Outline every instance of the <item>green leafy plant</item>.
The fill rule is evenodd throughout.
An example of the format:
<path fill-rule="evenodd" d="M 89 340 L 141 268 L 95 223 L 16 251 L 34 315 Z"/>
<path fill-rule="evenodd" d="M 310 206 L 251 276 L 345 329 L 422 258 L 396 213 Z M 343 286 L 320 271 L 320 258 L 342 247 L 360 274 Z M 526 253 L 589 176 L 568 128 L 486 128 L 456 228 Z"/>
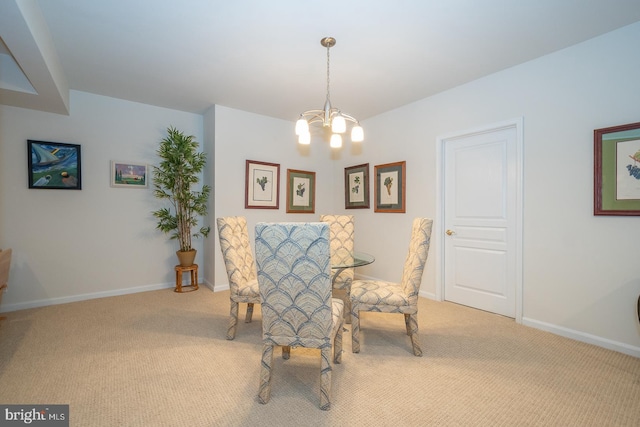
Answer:
<path fill-rule="evenodd" d="M 210 226 L 203 226 L 198 229 L 198 217 L 204 217 L 207 213 L 207 205 L 211 187 L 207 185 L 203 185 L 200 191 L 193 191 L 191 187 L 199 183 L 201 174 L 206 164 L 206 157 L 204 153 L 197 151 L 199 145 L 194 136 L 187 136 L 182 132 L 171 126 L 167 130 L 168 136 L 161 140 L 157 153 L 161 160 L 158 166 L 154 166 L 154 194 L 156 198 L 169 201 L 171 208 L 164 207 L 152 213 L 158 220 L 157 229 L 170 235 L 171 239 L 179 240 L 180 251 L 192 251 L 192 237 L 206 237 L 210 231 Z"/>

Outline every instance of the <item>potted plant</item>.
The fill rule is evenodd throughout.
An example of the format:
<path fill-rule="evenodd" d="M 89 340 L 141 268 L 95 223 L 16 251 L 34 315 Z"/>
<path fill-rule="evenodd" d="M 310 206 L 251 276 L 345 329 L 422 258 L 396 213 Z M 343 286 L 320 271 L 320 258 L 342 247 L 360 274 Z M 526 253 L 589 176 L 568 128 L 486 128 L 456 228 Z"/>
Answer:
<path fill-rule="evenodd" d="M 173 127 L 167 128 L 168 136 L 161 141 L 157 153 L 161 160 L 158 166 L 154 166 L 154 194 L 156 198 L 170 201 L 171 208 L 164 207 L 152 213 L 158 220 L 157 229 L 170 235 L 170 239 L 177 239 L 180 247 L 176 253 L 181 266 L 192 266 L 196 253 L 192 246 L 192 237 L 206 237 L 210 231 L 210 226 L 203 226 L 198 229 L 198 217 L 204 217 L 207 213 L 207 204 L 211 189 L 209 185 L 203 185 L 200 191 L 193 190 L 192 186 L 198 184 L 206 162 L 205 154 L 197 151 L 199 145 L 194 136 L 187 136 L 182 132 Z"/>

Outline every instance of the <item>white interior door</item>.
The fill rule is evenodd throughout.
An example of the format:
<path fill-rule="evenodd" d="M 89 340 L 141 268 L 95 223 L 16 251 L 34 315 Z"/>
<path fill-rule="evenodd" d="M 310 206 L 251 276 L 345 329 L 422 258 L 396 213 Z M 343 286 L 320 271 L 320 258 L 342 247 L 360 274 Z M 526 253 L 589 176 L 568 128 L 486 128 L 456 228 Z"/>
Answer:
<path fill-rule="evenodd" d="M 442 237 L 444 244 L 443 267 L 444 299 L 450 301 L 511 317 L 516 317 L 517 306 L 516 297 L 521 294 L 521 243 L 521 154 L 518 122 L 505 126 L 457 136 L 442 140 L 443 188 L 443 218 Z"/>

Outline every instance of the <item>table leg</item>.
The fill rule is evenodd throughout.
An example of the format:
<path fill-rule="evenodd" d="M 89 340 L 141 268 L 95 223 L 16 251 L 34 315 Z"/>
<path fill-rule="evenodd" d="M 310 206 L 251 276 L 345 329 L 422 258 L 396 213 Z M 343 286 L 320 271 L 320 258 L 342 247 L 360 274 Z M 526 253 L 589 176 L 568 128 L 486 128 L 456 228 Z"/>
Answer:
<path fill-rule="evenodd" d="M 350 301 L 348 301 L 349 295 L 348 290 L 345 290 L 345 297 L 343 298 L 345 311 L 343 316 L 345 324 L 351 324 L 350 305 Z M 335 269 L 335 273 L 332 278 L 332 290 L 334 287 L 336 279 L 345 269 L 351 267 L 341 267 Z M 348 330 L 345 327 L 343 330 L 344 331 Z"/>

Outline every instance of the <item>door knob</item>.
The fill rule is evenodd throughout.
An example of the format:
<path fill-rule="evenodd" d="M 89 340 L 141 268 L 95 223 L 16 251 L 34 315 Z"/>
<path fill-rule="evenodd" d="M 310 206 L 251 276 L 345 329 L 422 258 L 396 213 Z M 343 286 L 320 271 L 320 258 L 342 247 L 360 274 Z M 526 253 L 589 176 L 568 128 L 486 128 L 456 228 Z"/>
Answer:
<path fill-rule="evenodd" d="M 447 231 L 446 229 L 446 234 L 450 236 L 456 233 L 452 230 L 448 229 Z"/>

